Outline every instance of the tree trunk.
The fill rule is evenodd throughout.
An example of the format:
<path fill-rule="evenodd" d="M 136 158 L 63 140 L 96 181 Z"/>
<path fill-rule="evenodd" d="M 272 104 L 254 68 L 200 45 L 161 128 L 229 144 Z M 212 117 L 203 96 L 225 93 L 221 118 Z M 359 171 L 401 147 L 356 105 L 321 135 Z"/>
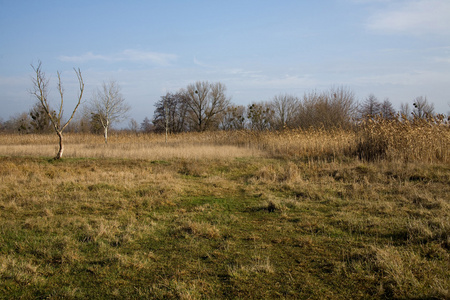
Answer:
<path fill-rule="evenodd" d="M 59 138 L 59 150 L 55 158 L 53 159 L 60 159 L 62 157 L 64 148 L 63 145 L 63 138 L 62 133 L 61 131 L 57 131 L 57 134 Z"/>
<path fill-rule="evenodd" d="M 106 125 L 104 128 L 104 134 L 105 144 L 107 144 L 108 134 L 108 128 Z"/>

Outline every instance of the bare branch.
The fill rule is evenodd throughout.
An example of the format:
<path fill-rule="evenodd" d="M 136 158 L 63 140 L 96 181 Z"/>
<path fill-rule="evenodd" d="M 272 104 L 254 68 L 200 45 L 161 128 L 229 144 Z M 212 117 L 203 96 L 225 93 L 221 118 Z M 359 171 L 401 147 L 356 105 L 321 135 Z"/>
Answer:
<path fill-rule="evenodd" d="M 78 100 L 76 105 L 69 119 L 68 120 L 61 129 L 62 132 L 68 125 L 72 120 L 78 108 L 81 103 L 82 98 L 84 90 L 84 84 L 81 72 L 81 71 L 78 67 L 78 70 L 74 68 L 75 73 L 76 73 L 79 84 L 79 87 L 80 91 L 78 96 Z M 61 103 L 61 108 L 62 106 L 62 101 Z"/>
<path fill-rule="evenodd" d="M 61 122 L 63 113 L 64 95 L 64 90 L 61 81 L 61 73 L 57 71 L 58 81 L 57 87 L 60 95 L 60 102 L 59 111 L 57 115 L 53 115 L 54 111 L 51 110 L 47 96 L 47 89 L 49 81 L 45 78 L 45 74 L 42 70 L 42 64 L 39 60 L 38 67 L 30 66 L 33 68 L 36 77 L 32 79 L 33 84 L 34 88 L 31 93 L 38 99 L 44 110 L 48 116 L 53 127 L 59 138 L 59 151 L 55 158 L 56 159 L 61 159 L 63 152 L 63 138 L 62 134 L 64 129 L 66 128 L 73 118 L 76 111 L 80 105 L 84 89 L 84 85 L 80 70 L 75 70 L 80 86 L 80 92 L 77 104 L 73 111 L 71 116 L 67 122 L 61 128 Z"/>
<path fill-rule="evenodd" d="M 61 74 L 58 70 L 57 72 L 58 82 L 58 89 L 60 96 L 60 105 L 59 109 L 57 122 L 60 123 L 61 121 L 63 110 L 63 105 L 64 99 L 63 101 L 64 95 L 63 97 L 64 91 L 64 90 L 62 86 L 61 79 Z"/>

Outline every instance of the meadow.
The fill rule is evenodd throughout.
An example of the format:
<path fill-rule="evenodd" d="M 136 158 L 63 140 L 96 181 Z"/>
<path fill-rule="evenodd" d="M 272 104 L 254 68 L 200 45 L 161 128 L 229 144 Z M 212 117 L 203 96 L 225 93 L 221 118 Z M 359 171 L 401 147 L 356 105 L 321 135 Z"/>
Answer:
<path fill-rule="evenodd" d="M 426 121 L 397 121 L 374 120 L 356 129 L 333 129 L 288 130 L 280 132 L 224 131 L 170 135 L 166 143 L 164 134 L 115 134 L 104 145 L 102 136 L 82 134 L 65 134 L 65 156 L 60 160 L 52 160 L 57 151 L 57 135 L 0 135 L 0 299 L 70 298 L 231 299 L 291 298 L 310 299 L 393 299 L 450 299 L 450 131 L 448 124 Z"/>

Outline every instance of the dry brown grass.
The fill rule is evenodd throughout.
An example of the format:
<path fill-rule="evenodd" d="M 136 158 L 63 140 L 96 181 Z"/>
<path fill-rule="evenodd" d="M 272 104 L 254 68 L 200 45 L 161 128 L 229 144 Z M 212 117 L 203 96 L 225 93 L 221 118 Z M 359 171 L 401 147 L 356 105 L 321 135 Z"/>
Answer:
<path fill-rule="evenodd" d="M 175 158 L 192 159 L 208 159 L 236 157 L 258 157 L 262 155 L 261 151 L 255 148 L 230 144 L 226 145 L 215 139 L 214 135 L 200 134 L 190 133 L 192 134 L 185 134 L 171 135 L 168 142 L 166 144 L 163 135 L 153 134 L 143 134 L 139 135 L 127 134 L 117 134 L 110 137 L 107 145 L 103 144 L 103 140 L 99 135 L 81 134 L 67 134 L 64 138 L 65 148 L 64 157 L 69 158 L 85 157 L 98 158 L 125 158 L 142 159 L 163 160 Z M 57 137 L 52 135 L 0 135 L 0 155 L 9 156 L 38 156 L 51 157 L 57 150 Z"/>
<path fill-rule="evenodd" d="M 100 158 L 131 158 L 161 160 L 176 158 L 191 158 L 195 159 L 206 158 L 255 157 L 267 156 L 278 157 L 301 158 L 309 157 L 315 159 L 342 156 L 348 151 L 349 146 L 356 146 L 354 132 L 339 130 L 312 130 L 294 130 L 278 132 L 226 131 L 195 133 L 185 133 L 170 135 L 166 144 L 164 135 L 156 134 L 116 134 L 109 137 L 108 145 L 104 144 L 101 136 L 88 134 L 66 134 L 64 138 L 65 148 L 64 157 L 69 158 L 83 157 Z M 0 135 L 0 155 L 9 156 L 37 156 L 52 157 L 57 150 L 57 135 L 42 135 L 30 134 L 28 135 Z"/>
<path fill-rule="evenodd" d="M 104 145 L 102 136 L 89 134 L 68 134 L 64 136 L 65 150 L 64 156 L 71 158 L 83 157 L 100 158 L 130 158 L 164 160 L 175 158 L 192 159 L 215 159 L 243 157 L 269 157 L 295 159 L 307 161 L 331 161 L 357 157 L 370 161 L 382 159 L 402 162 L 450 163 L 450 125 L 440 119 L 427 119 L 405 120 L 398 116 L 390 120 L 382 119 L 369 120 L 363 123 L 355 130 L 311 128 L 307 130 L 299 129 L 270 132 L 243 131 L 218 131 L 198 133 L 183 133 L 170 135 L 166 143 L 164 134 L 135 134 L 117 133 L 110 136 L 108 145 Z M 0 135 L 0 156 L 39 156 L 50 157 L 57 153 L 57 135 Z"/>
<path fill-rule="evenodd" d="M 363 162 L 357 159 L 304 161 L 300 159 L 261 157 L 210 159 L 171 159 L 166 161 L 147 159 L 89 159 L 81 158 L 57 160 L 32 157 L 0 157 L 0 295 L 8 299 L 61 298 L 91 298 L 198 299 L 205 298 L 272 299 L 280 298 L 305 299 L 393 299 L 449 299 L 450 224 L 449 215 L 450 170 L 447 164 L 392 161 Z M 276 142 L 276 133 L 263 133 L 259 151 L 265 156 L 270 152 L 267 141 Z M 225 146 L 255 150 L 252 145 L 226 145 L 226 135 L 215 133 Z M 209 146 L 221 149 L 217 144 L 206 142 L 197 147 Z M 108 147 L 128 146 L 127 143 L 111 143 Z M 189 143 L 179 140 L 180 152 Z M 122 136 L 122 141 L 132 141 L 135 137 Z M 289 132 L 279 134 L 278 140 L 285 139 Z M 209 135 L 193 134 L 199 140 Z M 79 147 L 75 142 L 66 147 Z"/>

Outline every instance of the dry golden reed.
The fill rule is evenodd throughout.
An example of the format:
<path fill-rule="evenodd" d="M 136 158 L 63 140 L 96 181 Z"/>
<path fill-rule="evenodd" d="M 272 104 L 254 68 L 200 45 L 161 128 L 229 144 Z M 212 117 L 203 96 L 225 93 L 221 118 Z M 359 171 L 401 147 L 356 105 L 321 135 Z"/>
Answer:
<path fill-rule="evenodd" d="M 418 161 L 428 163 L 439 162 L 450 163 L 450 128 L 448 123 L 441 118 L 415 119 L 409 120 L 399 116 L 391 119 L 376 118 L 367 120 L 362 124 L 359 137 L 358 152 L 360 158 L 368 160 L 387 159 L 393 161 L 397 160 L 407 162 Z"/>
<path fill-rule="evenodd" d="M 332 129 L 317 128 L 276 131 L 221 131 L 180 133 L 168 135 L 167 142 L 164 134 L 142 134 L 116 133 L 111 135 L 106 146 L 102 137 L 98 135 L 69 133 L 64 136 L 65 149 L 65 157 L 133 158 L 162 160 L 176 158 L 208 159 L 238 157 L 272 157 L 314 160 L 332 160 L 347 157 L 358 157 L 364 160 L 373 160 L 386 159 L 391 161 L 450 162 L 450 125 L 441 119 L 421 119 L 407 120 L 397 116 L 391 119 L 376 118 L 365 121 L 352 130 L 336 128 Z M 0 155 L 9 156 L 53 156 L 57 151 L 57 135 L 0 135 Z"/>

